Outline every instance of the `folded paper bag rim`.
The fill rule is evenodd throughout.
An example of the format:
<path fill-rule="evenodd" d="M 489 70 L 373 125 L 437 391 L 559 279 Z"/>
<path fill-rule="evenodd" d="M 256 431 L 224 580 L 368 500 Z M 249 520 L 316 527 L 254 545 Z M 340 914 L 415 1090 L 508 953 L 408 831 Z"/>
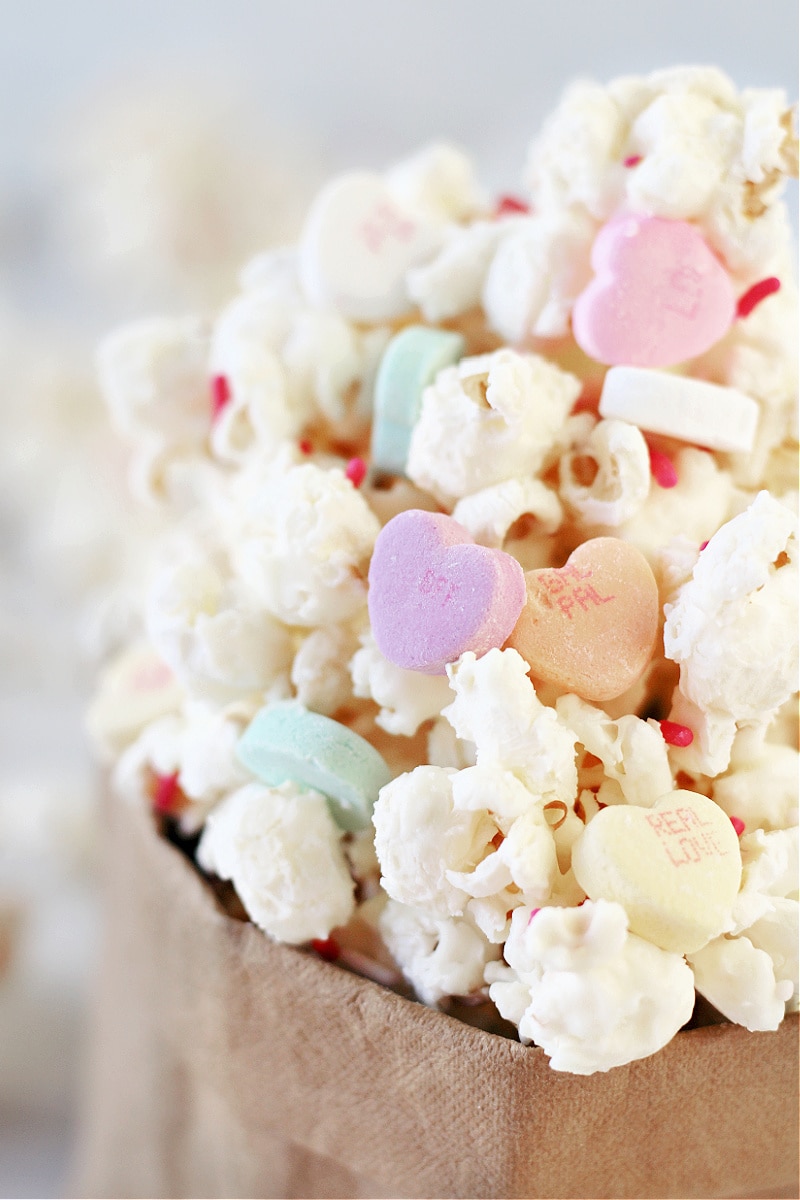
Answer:
<path fill-rule="evenodd" d="M 798 1022 L 795 1014 L 775 1033 L 751 1033 L 730 1024 L 682 1032 L 657 1055 L 589 1078 L 553 1072 L 542 1050 L 478 1030 L 297 949 L 270 942 L 254 925 L 229 918 L 206 882 L 181 853 L 160 836 L 149 814 L 111 798 L 106 805 L 106 932 L 95 1009 L 73 1195 L 106 1196 L 595 1197 L 731 1196 L 787 1188 L 798 1176 Z"/>

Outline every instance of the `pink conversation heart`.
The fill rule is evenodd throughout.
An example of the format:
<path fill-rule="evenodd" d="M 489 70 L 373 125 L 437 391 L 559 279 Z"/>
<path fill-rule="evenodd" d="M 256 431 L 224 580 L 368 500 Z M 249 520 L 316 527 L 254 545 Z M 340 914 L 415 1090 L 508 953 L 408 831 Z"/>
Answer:
<path fill-rule="evenodd" d="M 605 364 L 650 367 L 665 367 L 701 355 L 722 337 L 736 316 L 736 299 L 730 277 L 695 227 L 685 222 L 628 214 L 613 219 L 598 233 L 591 256 L 596 276 L 577 299 L 572 312 L 573 333 L 579 346 L 591 357 Z"/>
<path fill-rule="evenodd" d="M 526 598 L 525 576 L 519 563 L 505 552 L 475 544 L 462 526 L 446 515 L 411 509 L 400 513 L 387 523 L 376 540 L 369 573 L 369 609 L 374 637 L 382 654 L 397 666 L 430 674 L 444 674 L 445 666 L 469 649 L 479 656 L 492 648 L 502 646 L 517 622 Z"/>

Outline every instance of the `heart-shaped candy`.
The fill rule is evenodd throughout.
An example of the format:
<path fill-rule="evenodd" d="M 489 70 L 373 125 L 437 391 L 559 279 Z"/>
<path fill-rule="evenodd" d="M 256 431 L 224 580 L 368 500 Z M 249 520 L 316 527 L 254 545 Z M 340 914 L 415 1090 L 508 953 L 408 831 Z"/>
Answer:
<path fill-rule="evenodd" d="M 400 667 L 430 674 L 443 674 L 446 666 L 468 650 L 479 656 L 503 644 L 515 624 L 525 601 L 525 578 L 520 564 L 505 552 L 475 544 L 466 529 L 448 516 L 410 508 L 391 519 L 377 537 L 370 567 L 368 603 L 374 637 L 382 655 Z"/>
<path fill-rule="evenodd" d="M 632 931 L 666 950 L 681 954 L 693 953 L 726 930 L 739 889 L 742 865 L 737 834 L 727 814 L 713 801 L 698 793 L 680 790 L 659 799 L 651 808 L 617 804 L 601 810 L 589 823 L 573 848 L 572 865 L 577 881 L 592 900 L 603 899 L 619 902 L 626 911 Z"/>
<path fill-rule="evenodd" d="M 605 701 L 622 694 L 639 678 L 650 660 L 658 627 L 659 605 L 657 584 L 645 557 L 631 544 L 615 538 L 593 538 L 577 548 L 562 568 L 534 570 L 526 573 L 527 600 L 507 645 L 517 650 L 528 663 L 532 677 L 558 685 L 588 700 Z"/>
<path fill-rule="evenodd" d="M 695 227 L 685 222 L 629 214 L 614 218 L 602 228 L 593 245 L 592 264 L 597 275 L 578 297 L 572 311 L 572 326 L 576 342 L 591 357 L 605 364 L 664 367 L 701 355 L 722 337 L 736 316 L 736 298 L 730 278 Z"/>
<path fill-rule="evenodd" d="M 352 172 L 334 179 L 318 195 L 311 208 L 300 240 L 298 268 L 303 287 L 312 304 L 333 307 L 345 316 L 357 321 L 381 321 L 402 316 L 414 307 L 406 286 L 406 271 L 433 255 L 441 240 L 441 232 L 434 224 L 424 222 L 395 203 L 380 175 L 367 172 Z"/>

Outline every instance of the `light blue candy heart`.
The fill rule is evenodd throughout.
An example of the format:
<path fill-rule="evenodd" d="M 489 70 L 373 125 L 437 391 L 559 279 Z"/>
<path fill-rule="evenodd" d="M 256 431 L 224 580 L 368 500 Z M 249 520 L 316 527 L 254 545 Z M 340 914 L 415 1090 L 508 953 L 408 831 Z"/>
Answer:
<path fill-rule="evenodd" d="M 382 357 L 375 383 L 371 455 L 373 468 L 395 474 L 405 473 L 412 431 L 419 415 L 422 394 L 440 370 L 457 362 L 464 354 L 465 342 L 460 334 L 421 326 L 409 326 L 396 335 L 389 343 Z"/>
<path fill-rule="evenodd" d="M 325 794 L 334 818 L 342 830 L 353 832 L 368 827 L 379 790 L 392 779 L 392 775 L 385 761 L 369 742 L 335 720 L 308 710 L 294 700 L 265 707 L 256 714 L 237 744 L 236 759 L 261 781 L 271 786 L 290 781 Z"/>

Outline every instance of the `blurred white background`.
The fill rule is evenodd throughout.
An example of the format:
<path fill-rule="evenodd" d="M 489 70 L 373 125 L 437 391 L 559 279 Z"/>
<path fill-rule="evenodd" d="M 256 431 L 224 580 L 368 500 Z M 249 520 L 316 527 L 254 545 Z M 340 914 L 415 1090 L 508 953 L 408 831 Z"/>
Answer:
<path fill-rule="evenodd" d="M 236 264 L 264 246 L 292 236 L 318 181 L 351 165 L 384 166 L 434 138 L 456 141 L 474 156 L 485 184 L 501 193 L 516 191 L 528 142 L 568 81 L 582 75 L 601 79 L 686 62 L 716 63 L 740 86 L 778 86 L 797 96 L 797 0 L 615 0 L 601 5 L 588 0 L 405 0 L 397 4 L 358 0 L 0 0 L 0 626 L 0 1196 L 63 1196 L 72 1133 L 84 1003 L 95 941 L 97 908 L 93 880 L 95 778 L 82 733 L 82 709 L 90 690 L 94 659 L 123 635 L 126 616 L 114 599 L 113 580 L 137 561 L 122 549 L 123 530 L 142 540 L 119 484 L 118 461 L 92 381 L 92 343 L 114 323 L 141 313 L 204 308 L 233 290 Z"/>

